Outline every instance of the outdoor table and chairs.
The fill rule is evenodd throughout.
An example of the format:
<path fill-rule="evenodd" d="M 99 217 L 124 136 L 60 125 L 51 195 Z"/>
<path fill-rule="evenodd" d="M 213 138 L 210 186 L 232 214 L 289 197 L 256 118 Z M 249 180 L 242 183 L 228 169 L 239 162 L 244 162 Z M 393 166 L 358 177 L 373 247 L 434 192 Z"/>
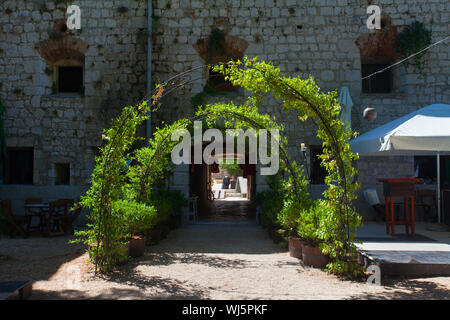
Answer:
<path fill-rule="evenodd" d="M 383 187 L 385 199 L 386 229 L 386 233 L 395 236 L 395 225 L 404 225 L 405 227 L 406 234 L 409 234 L 409 229 L 411 229 L 411 235 L 414 236 L 415 232 L 415 184 L 424 181 L 420 178 L 405 178 L 403 179 L 378 179 L 378 181 L 383 182 Z M 402 197 L 404 202 L 404 216 L 402 220 L 395 220 L 394 203 L 394 197 Z"/>
<path fill-rule="evenodd" d="M 27 220 L 26 231 L 28 233 L 34 230 L 39 230 L 40 232 L 44 232 L 45 226 L 45 219 L 50 207 L 50 203 L 33 203 L 29 204 L 25 204 L 24 206 L 25 210 L 25 216 Z M 32 224 L 35 217 L 39 218 L 39 222 L 37 226 L 33 226 Z"/>
<path fill-rule="evenodd" d="M 72 224 L 81 212 L 81 207 L 78 207 L 72 210 L 70 208 L 74 201 L 70 199 L 61 199 L 59 200 L 47 203 L 29 203 L 24 205 L 25 211 L 25 216 L 27 221 L 26 230 L 27 234 L 33 230 L 37 230 L 47 236 L 63 235 L 64 234 L 73 231 Z M 38 217 L 39 221 L 38 225 L 33 226 L 32 223 L 34 217 Z"/>

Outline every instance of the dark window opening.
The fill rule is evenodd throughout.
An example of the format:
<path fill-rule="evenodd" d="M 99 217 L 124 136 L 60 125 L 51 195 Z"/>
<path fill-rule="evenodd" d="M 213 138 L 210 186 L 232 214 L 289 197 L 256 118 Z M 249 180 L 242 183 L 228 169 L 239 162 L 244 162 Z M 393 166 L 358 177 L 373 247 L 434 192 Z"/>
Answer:
<path fill-rule="evenodd" d="M 224 75 L 220 73 L 210 70 L 209 72 L 209 76 L 208 83 L 212 88 L 218 91 L 233 91 L 237 90 L 237 87 L 233 86 L 232 83 L 226 80 Z"/>
<path fill-rule="evenodd" d="M 70 185 L 70 164 L 66 163 L 56 163 L 55 166 L 55 185 Z"/>
<path fill-rule="evenodd" d="M 423 178 L 425 183 L 432 184 L 436 183 L 437 169 L 437 163 L 436 156 L 414 156 L 414 161 L 415 177 Z M 450 185 L 450 156 L 440 156 L 440 181 L 443 187 Z"/>
<path fill-rule="evenodd" d="M 363 80 L 362 85 L 362 93 L 392 93 L 392 68 L 385 71 L 374 75 L 369 78 Z M 388 64 L 366 64 L 362 63 L 362 76 L 363 78 L 374 73 L 383 69 L 389 66 Z"/>
<path fill-rule="evenodd" d="M 322 147 L 320 146 L 310 146 L 310 159 L 311 167 L 310 165 L 311 171 L 311 184 L 324 184 L 327 173 L 325 168 L 321 166 L 322 159 L 318 158 L 318 156 L 322 154 Z"/>
<path fill-rule="evenodd" d="M 34 152 L 33 148 L 7 148 L 7 152 L 6 161 L 4 169 L 5 184 L 24 184 L 29 185 L 33 184 L 34 157 Z"/>
<path fill-rule="evenodd" d="M 83 86 L 83 68 L 80 66 L 64 66 L 58 68 L 58 91 L 64 93 L 64 92 L 71 93 L 81 93 Z"/>

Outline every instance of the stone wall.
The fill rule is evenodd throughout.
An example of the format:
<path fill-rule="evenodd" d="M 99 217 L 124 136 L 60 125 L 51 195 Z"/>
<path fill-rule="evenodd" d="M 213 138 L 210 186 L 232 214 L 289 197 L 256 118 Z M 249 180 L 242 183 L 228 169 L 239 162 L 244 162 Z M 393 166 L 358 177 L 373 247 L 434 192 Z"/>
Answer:
<path fill-rule="evenodd" d="M 227 35 L 236 37 L 247 42 L 246 55 L 274 62 L 286 75 L 307 77 L 311 73 L 323 91 L 339 90 L 344 85 L 349 87 L 354 104 L 352 112 L 352 126 L 357 131 L 363 133 L 403 115 L 435 102 L 450 103 L 450 40 L 428 51 L 424 76 L 411 66 L 406 72 L 404 65 L 393 69 L 393 94 L 362 94 L 360 49 L 367 52 L 362 40 L 378 36 L 375 30 L 370 31 L 366 26 L 368 1 L 340 0 L 299 1 L 291 0 L 237 0 L 221 2 L 211 1 L 173 1 L 159 0 L 154 3 L 154 13 L 157 23 L 153 37 L 153 62 L 154 78 L 164 80 L 177 73 L 201 66 L 204 62 L 194 47 L 198 41 L 207 38 L 213 28 L 221 28 Z M 398 32 L 415 20 L 422 22 L 432 31 L 432 42 L 442 39 L 449 35 L 450 3 L 446 0 L 423 1 L 419 0 L 381 0 L 368 2 L 381 6 L 383 20 L 388 22 L 390 32 Z M 315 136 L 315 130 L 311 123 L 300 124 L 294 120 L 295 114 L 281 114 L 276 101 L 267 96 L 260 111 L 275 115 L 286 127 L 285 133 L 288 137 L 290 154 L 300 161 L 299 143 L 304 142 L 308 145 L 319 145 L 320 141 Z M 376 178 L 387 175 L 394 176 L 411 176 L 413 158 L 393 159 L 360 161 L 362 190 L 376 185 Z M 154 118 L 169 121 L 176 117 L 193 114 L 193 108 L 186 97 L 192 97 L 201 91 L 206 82 L 206 73 L 201 69 L 196 69 L 191 78 L 200 80 L 187 83 L 182 90 L 168 98 L 165 108 L 170 108 L 171 112 L 163 111 Z M 371 123 L 362 118 L 363 110 L 369 106 L 375 107 L 379 117 Z M 218 99 L 240 101 L 244 93 L 239 91 Z M 323 190 L 323 186 L 312 186 L 313 194 L 318 197 Z M 358 205 L 360 211 L 369 218 L 372 212 L 363 206 Z M 217 101 L 218 97 L 212 97 L 204 102 Z M 387 33 L 387 39 L 394 36 Z M 375 53 L 380 48 L 373 48 Z"/>
<path fill-rule="evenodd" d="M 145 95 L 147 76 L 147 2 L 138 0 L 122 1 L 100 1 L 80 0 L 75 3 L 81 7 L 81 30 L 74 30 L 70 33 L 58 34 L 56 27 L 61 21 L 65 21 L 68 4 L 64 1 L 24 0 L 0 2 L 0 92 L 5 108 L 5 120 L 7 147 L 34 147 L 34 186 L 45 186 L 45 195 L 60 194 L 60 189 L 67 191 L 65 198 L 79 196 L 80 191 L 87 188 L 94 163 L 94 155 L 101 144 L 101 134 L 111 118 L 126 104 L 134 104 Z M 53 64 L 58 61 L 58 56 L 79 61 L 84 64 L 84 90 L 78 94 L 55 94 Z M 70 186 L 54 186 L 54 163 L 70 163 L 71 172 Z M 1 185 L 0 198 L 16 198 L 15 189 L 10 185 Z"/>
<path fill-rule="evenodd" d="M 178 73 L 203 65 L 204 61 L 194 47 L 209 35 L 213 27 L 222 29 L 230 39 L 240 40 L 237 50 L 245 48 L 246 55 L 272 61 L 287 75 L 307 77 L 311 73 L 323 91 L 339 90 L 344 85 L 348 86 L 353 99 L 352 124 L 356 131 L 365 132 L 400 116 L 435 102 L 449 103 L 450 99 L 450 41 L 433 48 L 426 55 L 425 75 L 421 77 L 413 67 L 406 71 L 402 65 L 394 70 L 394 92 L 390 94 L 362 94 L 361 89 L 361 64 L 360 49 L 355 41 L 377 36 L 366 28 L 368 2 L 380 5 L 384 17 L 394 29 L 399 31 L 415 20 L 423 22 L 432 32 L 433 42 L 449 35 L 450 3 L 446 0 L 385 0 L 371 1 L 349 0 L 229 0 L 225 1 L 201 0 L 153 0 L 152 73 L 154 83 L 163 81 Z M 71 185 L 87 185 L 93 164 L 93 155 L 100 144 L 101 130 L 123 105 L 135 103 L 145 95 L 147 56 L 147 0 L 78 1 L 82 14 L 82 30 L 72 32 L 67 39 L 75 40 L 71 46 L 84 54 L 84 94 L 77 96 L 53 94 L 51 69 L 40 44 L 49 44 L 54 37 L 55 25 L 64 18 L 67 5 L 64 1 L 24 0 L 7 0 L 0 2 L 0 93 L 6 109 L 5 123 L 8 146 L 33 146 L 35 151 L 35 185 L 53 186 L 53 164 L 57 162 L 71 162 Z M 153 116 L 154 125 L 194 113 L 190 98 L 202 91 L 206 81 L 206 72 L 200 67 L 184 79 L 185 86 L 174 91 L 163 100 L 163 108 Z M 308 145 L 319 145 L 312 123 L 299 124 L 293 115 L 279 112 L 278 102 L 267 96 L 260 111 L 275 115 L 285 126 L 289 144 L 289 153 L 300 161 L 299 144 L 304 142 Z M 370 123 L 362 118 L 362 112 L 369 104 L 378 110 L 378 118 Z M 246 93 L 239 91 L 218 97 L 208 97 L 206 101 L 227 99 L 241 102 Z M 378 173 L 364 169 L 362 164 L 363 189 L 377 178 Z M 392 175 L 405 174 L 409 169 L 391 165 Z M 0 187 L 0 196 L 7 197 L 11 189 L 6 185 Z M 62 45 L 57 37 L 52 45 Z M 412 159 L 403 159 L 406 167 Z"/>

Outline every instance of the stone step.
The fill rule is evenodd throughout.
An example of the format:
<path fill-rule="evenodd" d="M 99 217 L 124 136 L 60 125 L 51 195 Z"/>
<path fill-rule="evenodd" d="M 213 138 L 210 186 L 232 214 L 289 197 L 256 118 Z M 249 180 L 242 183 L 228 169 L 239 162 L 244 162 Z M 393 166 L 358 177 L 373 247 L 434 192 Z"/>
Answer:
<path fill-rule="evenodd" d="M 232 197 L 243 197 L 243 194 L 241 193 L 226 193 L 225 196 L 225 198 Z"/>

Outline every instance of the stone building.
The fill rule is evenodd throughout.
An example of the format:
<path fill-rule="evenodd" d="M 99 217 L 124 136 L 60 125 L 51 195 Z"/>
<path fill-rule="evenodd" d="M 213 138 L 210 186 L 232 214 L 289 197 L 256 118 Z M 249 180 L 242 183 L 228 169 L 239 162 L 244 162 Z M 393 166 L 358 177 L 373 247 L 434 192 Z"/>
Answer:
<path fill-rule="evenodd" d="M 68 30 L 65 21 L 68 2 L 55 0 L 7 0 L 0 3 L 0 95 L 5 106 L 5 125 L 9 159 L 6 164 L 4 184 L 0 186 L 0 197 L 13 199 L 16 209 L 20 212 L 24 197 L 42 197 L 47 200 L 79 196 L 86 190 L 94 163 L 94 156 L 101 143 L 101 131 L 124 104 L 133 104 L 146 95 L 149 78 L 154 83 L 165 80 L 176 74 L 199 66 L 245 55 L 271 61 L 287 75 L 306 77 L 311 74 L 323 91 L 333 91 L 347 85 L 353 100 L 352 127 L 362 133 L 417 109 L 436 102 L 450 103 L 450 41 L 443 43 L 429 50 L 424 58 L 425 67 L 422 73 L 412 66 L 406 70 L 404 64 L 394 67 L 379 77 L 363 84 L 362 77 L 400 59 L 395 50 L 396 35 L 413 22 L 420 21 L 432 32 L 432 40 L 437 41 L 449 35 L 450 2 L 446 0 L 384 0 L 372 1 L 350 0 L 230 0 L 224 1 L 200 0 L 153 0 L 149 14 L 147 0 L 114 0 L 102 1 L 80 0 L 76 3 L 81 9 L 81 30 Z M 194 100 L 207 84 L 221 94 L 204 93 L 202 102 L 225 100 L 242 101 L 246 93 L 230 87 L 220 78 L 203 68 L 196 68 L 183 87 L 164 98 L 162 111 L 152 114 L 152 126 L 181 117 L 192 115 L 195 109 Z M 304 160 L 299 145 L 304 142 L 309 147 L 306 159 L 313 174 L 312 193 L 318 196 L 323 189 L 320 170 L 314 155 L 320 151 L 320 143 L 310 122 L 300 126 L 290 115 L 280 112 L 277 101 L 266 96 L 260 111 L 275 115 L 285 126 L 289 144 L 289 153 L 299 161 Z M 414 174 L 414 157 L 392 157 L 381 159 L 363 159 L 358 162 L 359 176 L 364 188 L 381 188 L 375 178 L 409 176 Z M 382 11 L 382 29 L 370 31 L 366 24 L 369 15 L 365 11 L 370 4 L 379 5 Z M 190 168 L 179 166 L 174 173 L 172 184 L 189 195 Z M 214 36 L 225 43 L 220 55 L 208 50 L 208 40 Z M 373 106 L 379 114 L 377 119 L 370 123 L 361 116 L 367 106 Z M 372 218 L 374 213 L 362 200 L 357 206 L 366 218 Z M 264 178 L 256 174 L 254 183 L 257 190 L 265 187 Z M 148 47 L 148 35 L 152 41 Z"/>

